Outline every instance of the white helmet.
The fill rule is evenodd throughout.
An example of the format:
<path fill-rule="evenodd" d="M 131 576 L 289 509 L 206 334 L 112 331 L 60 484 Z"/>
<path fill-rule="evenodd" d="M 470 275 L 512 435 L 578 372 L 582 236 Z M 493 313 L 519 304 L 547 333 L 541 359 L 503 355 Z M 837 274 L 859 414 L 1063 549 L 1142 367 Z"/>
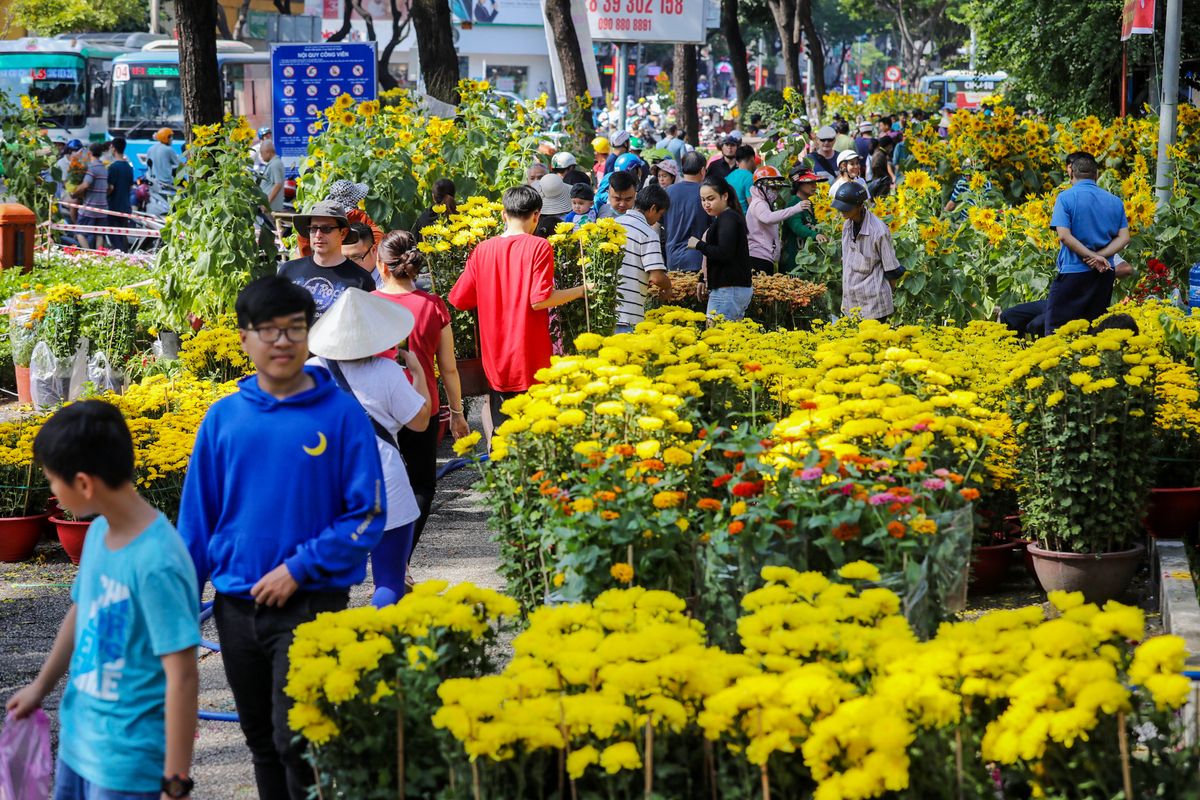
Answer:
<path fill-rule="evenodd" d="M 577 162 L 575 158 L 570 152 L 560 151 L 553 156 L 552 161 L 552 167 L 555 169 L 565 169 L 576 166 Z"/>
<path fill-rule="evenodd" d="M 847 149 L 838 154 L 836 161 L 836 165 L 840 167 L 843 164 L 852 160 L 859 160 L 860 158 L 859 154 L 854 150 Z"/>

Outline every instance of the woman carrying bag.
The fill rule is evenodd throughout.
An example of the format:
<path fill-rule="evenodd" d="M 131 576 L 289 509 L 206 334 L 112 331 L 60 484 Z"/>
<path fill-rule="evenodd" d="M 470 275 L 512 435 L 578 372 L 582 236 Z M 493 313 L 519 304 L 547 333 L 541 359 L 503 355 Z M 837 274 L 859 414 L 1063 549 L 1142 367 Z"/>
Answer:
<path fill-rule="evenodd" d="M 747 226 L 734 191 L 723 178 L 709 177 L 702 183 L 700 193 L 701 205 L 712 220 L 703 238 L 689 237 L 688 247 L 699 251 L 705 256 L 706 264 L 699 277 L 700 284 L 706 284 L 709 292 L 707 314 L 710 319 L 720 316 L 729 321 L 737 321 L 743 318 L 753 294 Z"/>
<path fill-rule="evenodd" d="M 309 362 L 327 368 L 341 389 L 354 395 L 374 426 L 385 482 L 387 506 L 386 530 L 371 555 L 372 573 L 376 588 L 371 603 L 379 608 L 396 602 L 405 594 L 405 574 L 412 543 L 414 524 L 420 515 L 396 439 L 402 428 L 423 432 L 429 423 L 430 402 L 422 367 L 411 351 L 402 351 L 407 369 L 391 359 L 377 356 L 410 336 L 415 320 L 409 309 L 354 288 L 345 290 L 331 308 L 313 326 L 309 334 L 309 349 L 314 358 Z M 321 487 L 301 487 L 311 492 Z"/>

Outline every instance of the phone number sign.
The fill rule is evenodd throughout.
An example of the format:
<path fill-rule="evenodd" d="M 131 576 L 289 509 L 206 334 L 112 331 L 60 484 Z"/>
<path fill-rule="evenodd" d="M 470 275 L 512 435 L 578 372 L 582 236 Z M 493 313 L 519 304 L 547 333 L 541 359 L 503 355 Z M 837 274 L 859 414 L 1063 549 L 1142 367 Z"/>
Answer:
<path fill-rule="evenodd" d="M 706 39 L 705 20 L 705 0 L 584 0 L 592 40 L 627 42 L 705 43 Z"/>

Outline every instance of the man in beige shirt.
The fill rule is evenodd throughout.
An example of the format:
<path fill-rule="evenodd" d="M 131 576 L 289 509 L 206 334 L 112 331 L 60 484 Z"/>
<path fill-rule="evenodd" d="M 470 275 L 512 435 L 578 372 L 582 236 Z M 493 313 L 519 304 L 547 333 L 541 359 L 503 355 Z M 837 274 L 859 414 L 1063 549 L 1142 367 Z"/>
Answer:
<path fill-rule="evenodd" d="M 848 182 L 838 188 L 831 204 L 845 217 L 842 237 L 843 285 L 841 309 L 845 314 L 856 313 L 863 319 L 884 320 L 894 312 L 892 287 L 904 270 L 897 260 L 889 227 L 866 207 L 869 198 L 866 188 L 855 182 Z"/>

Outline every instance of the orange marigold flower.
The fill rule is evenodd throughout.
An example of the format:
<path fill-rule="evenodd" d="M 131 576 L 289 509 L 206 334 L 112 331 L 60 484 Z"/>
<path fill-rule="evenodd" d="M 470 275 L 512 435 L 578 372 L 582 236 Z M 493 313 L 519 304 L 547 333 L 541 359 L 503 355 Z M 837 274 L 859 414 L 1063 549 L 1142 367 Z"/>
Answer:
<path fill-rule="evenodd" d="M 709 511 L 719 511 L 723 504 L 718 500 L 714 498 L 705 498 L 701 498 L 696 504 L 700 510 Z"/>
<path fill-rule="evenodd" d="M 746 372 L 753 373 L 757 372 L 762 370 L 762 364 L 757 362 L 747 362 L 743 367 Z"/>
<path fill-rule="evenodd" d="M 732 535 L 736 535 L 742 532 L 745 527 L 745 523 L 740 520 L 736 520 L 728 524 L 728 532 Z"/>
<path fill-rule="evenodd" d="M 635 453 L 635 449 L 632 445 L 626 444 L 619 444 L 614 446 L 613 451 L 618 455 L 624 457 L 632 457 Z"/>
<path fill-rule="evenodd" d="M 904 524 L 896 520 L 892 520 L 887 525 L 888 534 L 893 538 L 903 538 L 906 532 L 906 528 Z"/>
<path fill-rule="evenodd" d="M 975 501 L 980 497 L 980 493 L 977 489 L 971 488 L 965 488 L 958 491 L 965 501 Z"/>
<path fill-rule="evenodd" d="M 615 492 L 606 490 L 601 490 L 594 493 L 594 498 L 603 502 L 611 502 L 615 500 L 617 496 Z"/>
<path fill-rule="evenodd" d="M 611 521 L 616 519 L 620 516 L 618 512 L 613 511 L 609 510 L 605 510 L 600 512 L 600 516 L 603 520 L 607 521 Z"/>
<path fill-rule="evenodd" d="M 610 575 L 620 583 L 627 584 L 632 581 L 634 574 L 633 568 L 629 563 L 619 562 L 610 567 Z"/>
<path fill-rule="evenodd" d="M 539 482 L 543 480 L 545 476 L 544 470 L 538 470 L 530 476 L 528 480 L 535 483 Z"/>
<path fill-rule="evenodd" d="M 840 541 L 850 541 L 859 537 L 860 529 L 858 525 L 847 523 L 841 523 L 833 529 L 832 534 L 834 538 Z"/>
<path fill-rule="evenodd" d="M 548 496 L 556 494 L 558 491 L 558 487 L 549 480 L 544 480 L 539 487 L 539 493 L 544 496 Z"/>
<path fill-rule="evenodd" d="M 817 403 L 809 400 L 805 400 L 800 402 L 799 407 L 803 410 L 814 410 L 819 407 Z"/>

